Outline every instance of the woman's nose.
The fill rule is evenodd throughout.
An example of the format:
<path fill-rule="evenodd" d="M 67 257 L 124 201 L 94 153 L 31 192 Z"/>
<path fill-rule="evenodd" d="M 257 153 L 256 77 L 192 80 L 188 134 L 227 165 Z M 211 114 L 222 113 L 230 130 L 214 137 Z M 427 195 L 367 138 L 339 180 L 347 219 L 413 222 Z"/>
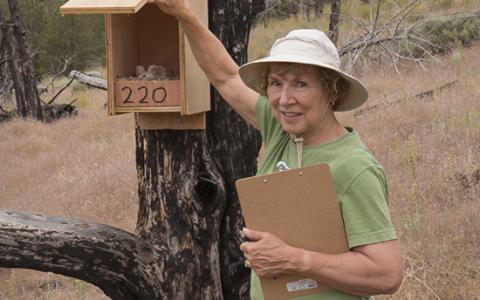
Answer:
<path fill-rule="evenodd" d="M 288 105 L 292 103 L 293 101 L 294 100 L 290 90 L 289 87 L 284 87 L 281 92 L 279 101 L 281 105 Z"/>

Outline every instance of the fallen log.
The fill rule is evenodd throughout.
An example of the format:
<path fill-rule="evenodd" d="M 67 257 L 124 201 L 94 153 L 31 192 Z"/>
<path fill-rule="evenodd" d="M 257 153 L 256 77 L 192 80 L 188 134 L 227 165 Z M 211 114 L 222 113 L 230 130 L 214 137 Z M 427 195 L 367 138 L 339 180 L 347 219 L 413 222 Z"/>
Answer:
<path fill-rule="evenodd" d="M 67 117 L 76 116 L 78 113 L 76 107 L 72 104 L 78 100 L 76 98 L 69 103 L 59 104 L 45 104 L 43 107 L 44 119 L 48 122 L 55 121 L 59 119 Z"/>
<path fill-rule="evenodd" d="M 72 70 L 69 75 L 70 78 L 74 78 L 75 79 L 81 83 L 92 87 L 104 90 L 107 90 L 107 81 L 104 79 L 99 77 L 93 76 L 91 76 L 76 70 Z"/>

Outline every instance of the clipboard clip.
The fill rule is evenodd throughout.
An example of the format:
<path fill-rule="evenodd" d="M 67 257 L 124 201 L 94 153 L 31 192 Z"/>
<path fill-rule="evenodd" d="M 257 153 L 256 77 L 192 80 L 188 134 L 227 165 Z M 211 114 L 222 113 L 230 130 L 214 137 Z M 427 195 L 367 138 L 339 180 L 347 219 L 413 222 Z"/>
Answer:
<path fill-rule="evenodd" d="M 279 161 L 276 165 L 276 170 L 279 171 L 286 171 L 292 169 L 286 164 L 287 163 L 283 161 Z"/>

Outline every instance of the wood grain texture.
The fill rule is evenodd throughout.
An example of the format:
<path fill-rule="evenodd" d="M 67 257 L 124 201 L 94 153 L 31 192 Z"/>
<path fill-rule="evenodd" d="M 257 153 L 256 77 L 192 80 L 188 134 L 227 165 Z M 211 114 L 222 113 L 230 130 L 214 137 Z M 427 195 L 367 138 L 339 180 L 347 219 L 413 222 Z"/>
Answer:
<path fill-rule="evenodd" d="M 147 107 L 135 107 L 131 108 L 125 107 L 116 108 L 116 112 L 119 113 L 133 113 L 137 112 L 142 113 L 150 113 L 154 114 L 161 113 L 180 112 L 181 110 L 179 106 L 166 106 L 162 107 L 153 108 Z M 167 128 L 163 128 L 161 129 L 165 129 Z M 149 128 L 152 129 L 154 128 Z"/>
<path fill-rule="evenodd" d="M 137 113 L 138 126 L 142 129 L 148 130 L 159 129 L 186 130 L 204 130 L 206 127 L 206 117 L 205 113 L 201 113 L 192 115 L 182 115 L 178 112 L 176 113 L 171 113 L 164 112 L 160 113 Z"/>
<path fill-rule="evenodd" d="M 139 10 L 149 1 L 147 0 L 71 0 L 60 7 L 60 13 L 65 14 L 131 14 L 135 13 Z"/>
<path fill-rule="evenodd" d="M 150 109 L 153 113 L 157 108 L 168 107 L 180 107 L 180 80 L 147 81 L 119 79 L 115 81 L 115 92 L 116 96 L 115 103 L 116 108 L 137 108 Z"/>
<path fill-rule="evenodd" d="M 183 35 L 180 39 L 184 38 L 183 47 L 183 54 L 185 73 L 185 103 L 182 107 L 182 114 L 193 114 L 201 112 L 209 111 L 211 107 L 210 102 L 210 83 L 196 61 L 191 49 L 190 45 L 187 39 Z M 208 5 L 206 1 L 189 0 L 190 6 L 195 13 L 196 17 L 204 24 L 208 27 Z"/>
<path fill-rule="evenodd" d="M 162 290 L 169 284 L 161 282 L 165 275 L 165 268 L 153 268 L 154 263 L 162 267 L 170 263 L 164 247 L 152 244 L 130 233 L 107 225 L 91 223 L 75 220 L 36 214 L 18 212 L 7 210 L 0 210 L 0 266 L 5 267 L 19 267 L 53 272 L 67 276 L 78 278 L 98 286 L 107 295 L 114 299 L 162 299 Z"/>
<path fill-rule="evenodd" d="M 136 29 L 136 42 L 138 51 L 137 56 L 137 64 L 145 65 L 145 68 L 153 64 L 165 67 L 168 72 L 178 75 L 180 71 L 179 62 L 179 27 L 178 22 L 174 17 L 165 14 L 155 5 L 151 4 L 147 4 L 135 15 Z"/>
<path fill-rule="evenodd" d="M 115 108 L 114 104 L 115 100 L 114 90 L 113 59 L 113 53 L 112 44 L 113 46 L 112 37 L 113 37 L 112 30 L 112 14 L 105 14 L 104 18 L 105 26 L 105 37 L 106 49 L 106 53 L 107 85 L 107 109 L 108 115 L 115 115 Z"/>
<path fill-rule="evenodd" d="M 115 116 L 118 112 L 115 105 L 117 96 L 115 93 L 115 79 L 119 78 L 128 77 L 134 75 L 137 62 L 137 52 L 138 54 L 136 39 L 136 26 L 135 17 L 132 15 L 106 15 L 110 20 L 107 30 L 107 37 L 108 41 L 107 50 L 108 55 L 107 56 L 108 88 L 110 113 Z"/>

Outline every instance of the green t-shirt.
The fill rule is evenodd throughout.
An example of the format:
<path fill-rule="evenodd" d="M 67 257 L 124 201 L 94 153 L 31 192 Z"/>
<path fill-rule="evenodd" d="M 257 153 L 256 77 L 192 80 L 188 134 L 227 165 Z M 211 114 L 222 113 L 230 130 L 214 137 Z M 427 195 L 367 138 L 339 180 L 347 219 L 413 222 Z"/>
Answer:
<path fill-rule="evenodd" d="M 303 146 L 303 155 L 302 162 L 304 166 L 322 163 L 329 163 L 339 201 L 348 241 L 349 248 L 396 239 L 395 234 L 388 210 L 388 195 L 387 184 L 382 166 L 376 160 L 361 141 L 357 133 L 352 128 L 347 128 L 349 132 L 338 139 L 321 145 Z M 284 161 L 291 168 L 297 167 L 297 154 L 296 145 L 273 117 L 271 105 L 265 97 L 260 97 L 256 109 L 256 117 L 261 130 L 264 146 L 264 152 L 257 175 L 261 175 L 274 172 L 277 161 Z M 300 300 L 316 300 L 329 299 L 336 300 L 359 299 L 369 299 L 369 297 L 362 297 L 350 295 L 339 291 L 335 291 L 311 296 L 294 298 Z M 263 296 L 258 276 L 252 271 L 251 290 L 251 300 L 263 299 Z"/>

